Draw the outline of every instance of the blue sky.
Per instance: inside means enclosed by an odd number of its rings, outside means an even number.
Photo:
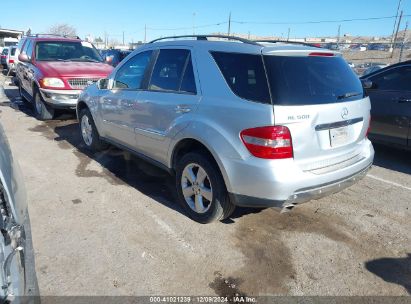
[[[88,34],[104,37],[104,31],[112,38],[122,41],[122,34],[124,30],[126,41],[136,41],[144,39],[144,26],[147,25],[147,39],[153,39],[161,36],[193,33],[192,25],[199,26],[227,22],[230,11],[234,21],[268,22],[291,23],[310,21],[353,19],[360,18],[394,16],[396,12],[398,0],[250,0],[210,0],[206,1],[194,0],[128,0],[116,1],[74,0],[63,2],[52,0],[33,1],[29,0],[5,1],[1,6],[3,12],[15,12],[15,14],[1,14],[0,25],[4,28],[27,30],[30,26],[33,32],[44,32],[52,25],[58,23],[67,23],[75,27],[79,35],[83,37]],[[339,23],[303,24],[243,24],[232,22],[232,32],[245,34],[286,36],[289,28],[291,32],[290,37],[336,36]],[[394,19],[347,22],[341,22],[341,32],[356,35],[390,35],[393,29]],[[227,24],[196,28],[195,33],[227,32]],[[402,8],[405,15],[411,15],[411,0],[402,0]],[[407,19],[411,21],[411,17],[404,17],[403,28]],[[164,30],[172,28],[186,28],[177,30]]]

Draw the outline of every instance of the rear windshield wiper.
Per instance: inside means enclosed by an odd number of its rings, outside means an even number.
[[[342,95],[337,96],[338,101],[339,100],[348,98],[361,95],[364,93],[358,92],[348,92],[350,93],[346,93]]]

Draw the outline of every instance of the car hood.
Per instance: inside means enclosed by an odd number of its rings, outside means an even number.
[[[36,64],[37,66],[45,77],[84,77],[105,77],[113,71],[113,67],[105,63],[85,62],[58,62],[54,61],[52,62],[48,61],[46,62],[37,62]]]

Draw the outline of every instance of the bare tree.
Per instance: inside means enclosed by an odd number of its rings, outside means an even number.
[[[76,36],[76,29],[72,26],[68,24],[63,24],[56,24],[49,28],[48,32],[51,34],[61,35],[66,36]]]

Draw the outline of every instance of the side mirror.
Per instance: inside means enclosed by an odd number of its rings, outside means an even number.
[[[21,62],[29,62],[29,59],[27,55],[28,54],[20,53],[18,57],[18,60]]]
[[[371,80],[365,79],[367,80],[363,80],[361,81],[364,89],[369,89],[373,88],[373,82]]]
[[[107,64],[112,64],[113,62],[113,56],[106,56],[105,61]]]
[[[109,79],[105,78],[104,79],[100,79],[97,81],[97,85],[98,89],[103,90],[103,89],[107,89],[108,87]]]

